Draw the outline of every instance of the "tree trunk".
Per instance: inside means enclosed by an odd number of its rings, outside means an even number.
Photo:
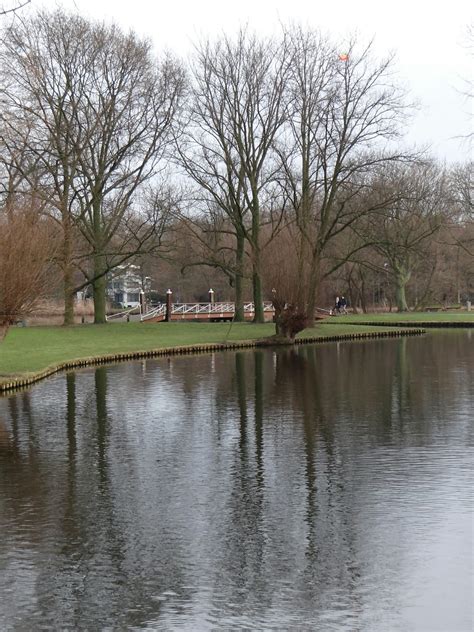
[[[261,277],[258,269],[254,266],[253,277],[252,275],[253,283],[253,292],[254,304],[255,310],[253,323],[263,323],[264,321],[263,299],[262,294],[262,286]]]
[[[0,344],[6,336],[9,329],[11,323],[8,321],[0,321]]]
[[[243,279],[241,275],[237,273],[235,279],[235,303],[234,322],[244,322],[245,318],[244,317],[243,290]]]
[[[253,271],[252,276],[253,290],[254,310],[255,308],[253,323],[263,323],[264,321],[263,299],[262,292],[261,267],[260,256],[259,233],[259,227],[254,220],[253,235],[254,240],[253,245]]]
[[[64,326],[74,325],[74,313],[73,272],[72,267],[66,262],[64,273]]]
[[[360,291],[360,303],[362,311],[365,315],[367,312],[367,305],[365,289],[364,285],[363,285]]]
[[[355,287],[351,286],[349,288],[349,294],[350,304],[352,307],[354,313],[359,313],[359,292],[358,288],[353,288]]]
[[[94,276],[96,279],[93,283],[94,319],[95,324],[106,324],[106,275],[105,277],[106,267],[105,256],[103,252],[102,227],[101,200],[98,196],[93,203],[93,224],[95,248],[94,261]]]
[[[264,317],[262,289],[261,270],[260,233],[260,214],[258,194],[254,181],[252,185],[253,191],[252,226],[252,241],[251,239],[253,262],[252,278],[253,286],[254,314],[253,323],[264,323]]]
[[[295,335],[292,331],[290,326],[286,323],[276,318],[275,323],[275,336],[282,341],[286,341],[290,344],[293,344],[295,340]]]
[[[73,247],[72,236],[72,220],[69,208],[69,187],[66,181],[62,199],[62,211],[63,245],[63,278],[64,310],[64,320],[63,325],[68,326],[74,324],[74,287],[73,282],[74,270],[71,263]],[[64,167],[65,173],[69,172],[66,164]]]
[[[237,232],[236,261],[235,288],[235,305],[234,322],[244,322],[243,287],[243,266],[245,242],[244,236]]]
[[[275,314],[274,323],[275,321],[275,337],[267,340],[276,340],[279,342],[294,343],[296,334],[308,327],[308,320],[307,315],[300,310],[297,305],[287,304],[284,300],[274,298],[273,303]]]
[[[396,296],[397,308],[399,312],[403,312],[408,311],[408,306],[406,301],[405,286],[397,281],[396,292]]]
[[[306,294],[307,289],[310,276],[310,272],[308,275],[308,261],[310,261],[311,253],[306,239],[303,233],[300,233],[298,240],[298,248],[297,252],[298,262],[298,274],[299,284],[297,290],[297,301],[299,305],[304,305],[307,299]]]
[[[316,295],[320,285],[320,276],[321,272],[320,265],[320,259],[319,252],[313,254],[312,258],[310,276],[308,284],[307,314],[308,320],[308,326],[313,326],[315,321]]]
[[[106,281],[104,256],[96,254],[94,258],[94,275],[99,277],[94,281],[93,286],[94,314],[94,324],[102,324],[106,323],[106,287],[107,279]]]
[[[359,266],[359,275],[360,283],[359,287],[360,303],[361,308],[363,313],[366,314],[368,310],[367,309],[367,297],[365,279],[361,266]]]
[[[396,298],[397,308],[399,312],[403,312],[408,311],[408,305],[407,305],[405,289],[408,282],[410,278],[410,273],[401,272],[397,272],[396,279]]]

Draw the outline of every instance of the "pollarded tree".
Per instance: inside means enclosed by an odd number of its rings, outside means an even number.
[[[269,342],[287,343],[294,343],[296,334],[303,330],[311,324],[304,301],[304,279],[301,274],[301,267],[299,258],[294,256],[295,244],[298,236],[296,233],[297,229],[294,224],[288,224],[269,242],[263,253],[263,275],[266,292],[271,297],[274,309],[275,336],[269,339]]]
[[[170,141],[170,130],[182,90],[184,78],[182,68],[169,57],[158,62],[153,56],[150,43],[140,39],[132,33],[124,34],[118,27],[91,22],[81,17],[58,11],[52,13],[40,12],[31,18],[13,23],[5,32],[2,54],[10,75],[7,89],[2,92],[2,98],[18,119],[28,116],[33,119],[36,134],[30,150],[41,158],[45,189],[49,189],[61,219],[66,241],[70,223],[78,228],[89,247],[93,270],[88,281],[94,287],[95,323],[105,322],[105,276],[110,269],[123,262],[123,258],[110,256],[110,249],[117,253],[117,236],[141,185],[155,175]]]

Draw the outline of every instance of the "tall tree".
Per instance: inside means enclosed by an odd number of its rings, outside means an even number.
[[[449,195],[452,207],[451,220],[451,228],[452,235],[457,246],[470,258],[474,258],[474,206],[472,180],[474,164],[472,160],[464,164],[457,165],[451,170],[449,182]]]
[[[273,144],[286,119],[286,109],[283,97],[288,71],[288,60],[285,47],[279,46],[274,40],[260,39],[244,30],[234,40],[225,36],[214,43],[208,41],[197,47],[191,70],[192,80],[186,134],[178,139],[177,149],[185,171],[200,189],[199,197],[212,207],[218,207],[226,214],[232,225],[236,242],[235,255],[235,285],[237,306],[242,304],[242,280],[246,242],[249,247],[251,262],[256,322],[263,322],[263,309],[261,267],[261,239],[262,209],[268,210],[271,204],[271,193],[268,188],[275,174],[275,162],[272,154]]]
[[[403,166],[392,165],[384,169],[374,178],[371,195],[375,198],[386,199],[391,192],[396,202],[389,205],[384,204],[377,213],[364,221],[359,229],[366,239],[370,240],[374,249],[380,256],[386,273],[391,277],[395,288],[398,311],[407,311],[406,287],[414,270],[430,253],[428,247],[432,238],[440,228],[445,218],[445,210],[448,202],[446,174],[436,164],[427,162]]]
[[[360,202],[366,197],[368,175],[374,166],[401,159],[400,153],[392,144],[400,135],[400,124],[407,112],[403,91],[394,84],[391,78],[393,57],[380,61],[373,58],[371,43],[362,48],[352,40],[342,54],[327,40],[318,33],[297,27],[288,30],[284,36],[292,54],[291,75],[287,88],[287,97],[291,113],[288,124],[287,142],[280,149],[282,168],[281,184],[289,210],[297,228],[295,255],[299,260],[300,293],[299,301],[311,320],[314,316],[317,291],[323,278],[347,260],[349,252],[328,269],[324,262],[328,249],[336,238],[353,224],[361,214],[369,212],[370,208]]]
[[[116,252],[115,240],[140,186],[155,175],[169,143],[171,125],[183,87],[184,76],[181,67],[168,56],[159,62],[153,57],[150,43],[140,39],[132,33],[124,34],[118,27],[95,23],[60,10],[53,13],[41,12],[23,21],[16,21],[6,30],[2,52],[3,60],[8,59],[10,82],[1,96],[18,118],[27,115],[33,119],[36,133],[32,151],[42,157],[44,177],[54,197],[64,230],[66,260],[69,254],[67,244],[71,224],[78,228],[88,245],[93,264],[93,270],[88,280],[93,286],[96,323],[105,322],[105,299],[106,275],[110,268],[122,262],[118,256],[113,260],[108,256],[110,248]],[[70,295],[69,267],[66,263],[65,286]]]

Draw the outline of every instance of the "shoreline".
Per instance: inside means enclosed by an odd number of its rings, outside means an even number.
[[[155,358],[176,355],[186,355],[241,349],[281,347],[281,345],[272,345],[262,344],[260,340],[245,340],[233,342],[195,344],[178,346],[103,355],[74,359],[49,366],[40,371],[16,376],[0,378],[0,397],[17,390],[27,388],[40,381],[58,373],[88,367],[125,362],[149,358]],[[391,331],[358,332],[325,336],[297,338],[293,344],[299,345],[304,344],[321,344],[325,342],[351,341],[400,337],[420,335],[426,333],[424,328],[416,327],[412,324],[409,329],[395,329]],[[294,346],[290,343],[288,347]]]
[[[392,321],[388,320],[372,321],[351,321],[335,322],[326,320],[321,323],[323,325],[330,325],[343,324],[349,326],[371,326],[395,327],[400,328],[407,327],[436,328],[440,329],[447,328],[474,328],[474,321],[420,321],[412,320]]]

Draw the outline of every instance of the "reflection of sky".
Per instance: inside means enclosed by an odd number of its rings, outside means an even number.
[[[252,352],[241,353],[239,366],[234,353],[183,357],[118,365],[109,368],[76,373],[75,420],[65,402],[66,376],[57,376],[14,398],[0,400],[3,433],[0,455],[0,625],[15,615],[22,626],[39,624],[42,612],[51,625],[59,615],[65,625],[78,623],[176,629],[207,629],[217,620],[221,628],[279,629],[374,630],[431,630],[470,630],[472,582],[472,491],[473,477],[471,408],[473,399],[472,340],[458,335],[351,345],[332,345],[263,352],[258,361]]]
[[[411,621],[422,622],[425,630],[469,629],[470,613],[466,607],[470,602],[473,584],[472,551],[472,499],[468,496],[473,484],[472,455],[461,449],[455,450],[443,447],[428,448],[375,449],[357,460],[357,471],[352,472],[351,502],[357,507],[357,549],[364,572],[373,586],[378,586],[379,606],[381,614],[390,605],[389,611],[399,611],[409,630]],[[458,622],[459,628],[452,628],[453,621]]]

